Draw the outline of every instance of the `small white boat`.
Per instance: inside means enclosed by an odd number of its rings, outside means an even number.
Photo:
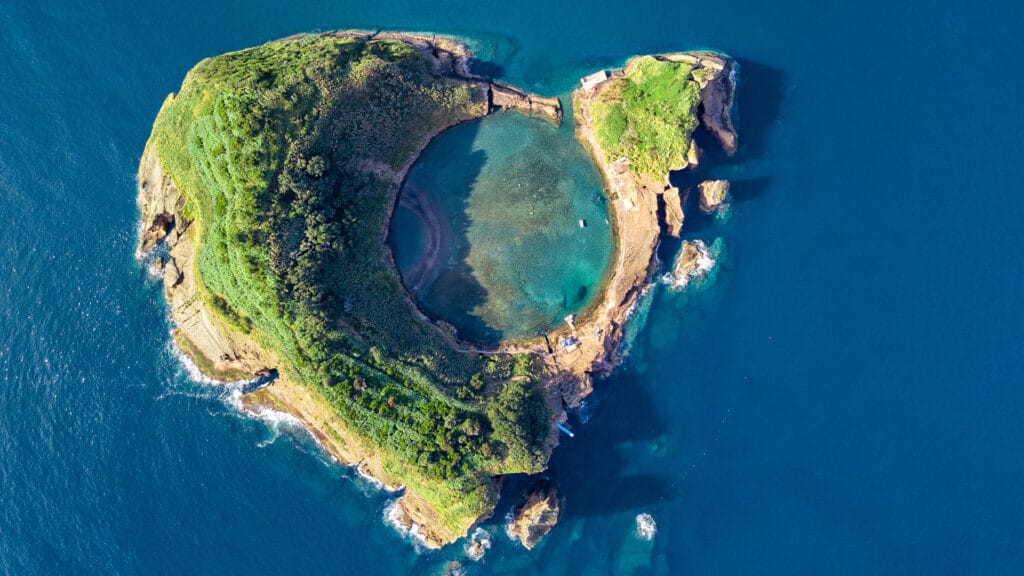
[[[581,219],[578,221],[580,229],[581,228],[585,228],[587,225],[586,221],[585,219]]]

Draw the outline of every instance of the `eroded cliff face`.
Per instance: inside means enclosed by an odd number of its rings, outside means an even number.
[[[735,88],[735,63],[730,59],[718,54],[708,52],[696,53],[702,66],[714,74],[701,81],[701,94],[702,100],[701,123],[703,127],[714,135],[728,154],[734,154],[739,141],[731,117]]]
[[[183,214],[184,200],[173,181],[164,171],[154,150],[148,147],[141,161],[138,174],[138,200],[142,221],[142,232],[139,245],[140,255],[162,241],[166,242],[169,256],[163,268],[163,279],[166,299],[170,305],[170,315],[174,326],[173,335],[180,348],[192,358],[201,371],[215,379],[227,381],[249,378],[267,372],[276,366],[276,362],[267,352],[244,336],[226,326],[212,314],[199,295],[194,263],[196,230],[193,222]]]

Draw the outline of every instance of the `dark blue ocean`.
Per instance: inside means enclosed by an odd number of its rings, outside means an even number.
[[[7,2],[0,3],[0,573],[7,575],[98,574],[439,574],[455,560],[467,574],[837,574],[1024,574],[1024,303],[1017,291],[1024,279],[1022,172],[1024,168],[1024,8],[1017,2],[687,2],[266,2]],[[563,441],[551,461],[551,474],[565,495],[564,520],[539,547],[528,554],[500,531],[516,482],[488,529],[495,545],[479,563],[466,559],[460,545],[423,553],[383,522],[383,509],[394,498],[327,460],[305,435],[287,424],[242,418],[232,406],[233,390],[195,381],[173,356],[160,286],[136,263],[135,169],[158,107],[198,59],[299,32],[353,27],[425,30],[461,35],[507,80],[546,94],[566,93],[580,75],[642,53],[697,48],[725,50],[740,61],[739,150],[732,159],[709,154],[700,175],[733,179],[735,200],[729,221],[697,222],[688,234],[727,245],[715,283],[682,295],[660,287],[639,316],[628,362],[615,376],[599,383],[573,439]],[[652,513],[659,527],[653,543],[635,537],[635,515]]]

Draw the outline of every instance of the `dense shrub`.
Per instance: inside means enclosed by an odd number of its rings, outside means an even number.
[[[699,84],[690,78],[693,67],[685,63],[658,60],[649,56],[640,58],[627,76],[601,92],[591,108],[595,136],[610,162],[624,156],[628,158],[630,167],[635,173],[664,178],[669,171],[685,166],[692,132],[697,124],[697,111],[700,101]]]

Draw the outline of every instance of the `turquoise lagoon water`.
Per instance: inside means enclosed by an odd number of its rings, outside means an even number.
[[[534,336],[560,323],[566,314],[577,312],[594,300],[609,264],[613,243],[601,177],[584,150],[574,140],[571,114],[559,129],[543,120],[512,113],[502,113],[450,129],[431,143],[409,173],[392,224],[390,238],[401,273],[424,310],[457,326],[460,336],[479,341],[495,341],[501,338]]]
[[[13,1],[0,6],[0,472],[0,573],[14,575],[85,574],[438,574],[456,560],[467,574],[808,574],[1019,574],[1024,572],[1024,369],[1022,167],[1021,3],[665,1],[462,2],[240,1]],[[431,30],[468,36],[491,64],[488,72],[542,94],[564,94],[581,75],[639,53],[703,47],[725,50],[740,60],[740,148],[733,159],[707,155],[700,175],[677,176],[680,185],[702,176],[729,177],[736,186],[731,220],[688,220],[688,236],[724,240],[728,255],[715,284],[700,292],[654,291],[632,329],[630,359],[614,376],[601,381],[552,458],[550,474],[565,496],[563,521],[538,548],[528,553],[502,535],[501,521],[522,483],[510,478],[497,516],[483,525],[495,543],[481,562],[468,561],[459,545],[436,552],[420,552],[384,522],[384,509],[394,498],[330,462],[289,422],[246,419],[231,405],[235,389],[195,382],[172,354],[160,287],[135,262],[135,167],[160,103],[199,59],[305,30],[356,27]],[[642,511],[654,515],[659,531],[652,543],[636,539],[633,520]]]

